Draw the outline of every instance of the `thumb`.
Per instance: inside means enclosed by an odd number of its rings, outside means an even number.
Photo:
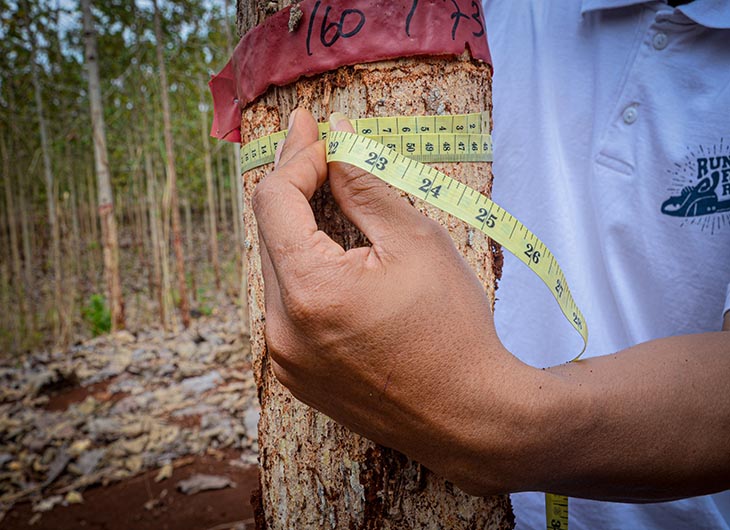
[[[340,162],[330,162],[328,173],[331,190],[335,200],[343,212],[365,235],[375,247],[386,247],[409,236],[416,224],[426,223],[427,219],[401,197],[399,193],[379,178],[355,166]],[[339,112],[335,112],[330,117],[330,129],[336,131],[355,132],[348,118]]]

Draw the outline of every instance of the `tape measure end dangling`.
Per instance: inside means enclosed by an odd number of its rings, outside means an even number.
[[[566,496],[548,493],[545,493],[546,525],[546,530],[568,530],[569,520],[569,498]]]

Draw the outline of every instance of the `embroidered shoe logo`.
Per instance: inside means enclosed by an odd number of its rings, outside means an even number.
[[[730,222],[730,146],[723,146],[722,139],[720,143],[708,149],[699,146],[699,153],[690,152],[687,156],[685,164],[675,164],[675,169],[667,171],[672,174],[673,186],[668,190],[672,195],[661,204],[661,213],[671,216],[687,218],[693,224],[700,223],[703,230],[710,227],[713,232],[721,225]],[[710,214],[722,214],[718,216]]]

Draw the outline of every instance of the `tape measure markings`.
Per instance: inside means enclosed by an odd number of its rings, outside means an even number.
[[[537,236],[520,223],[517,219],[487,197],[470,187],[458,182],[455,188],[464,187],[458,201],[445,183],[454,180],[433,168],[416,161],[369,138],[346,132],[337,131],[330,133],[326,151],[328,162],[337,161],[352,164],[375,175],[394,186],[427,202],[475,227],[503,246],[534,271],[549,288],[566,318],[583,339],[585,348],[587,341],[587,329],[583,316],[574,301],[562,271],[557,265],[553,255]],[[500,213],[508,219],[506,223],[500,220]],[[464,200],[467,188],[469,200]],[[437,179],[440,184],[434,188]]]
[[[489,161],[493,160],[492,141],[489,131],[489,113],[485,112],[459,115],[411,116],[367,118],[352,120],[353,126],[358,134],[368,137],[399,151],[420,162],[466,162]],[[252,141],[242,147],[240,154],[243,172],[268,163],[273,162],[278,143],[286,137],[287,131],[283,130]],[[320,139],[326,140],[329,133],[329,123],[319,123],[318,127]]]
[[[545,494],[546,518],[546,530],[568,530],[569,516],[569,501],[567,496],[548,493]]]
[[[365,118],[351,121],[358,134],[329,131],[329,123],[318,123],[319,137],[328,140],[326,149],[328,161],[336,160],[352,164],[372,173],[394,186],[429,203],[477,228],[508,250],[535,272],[548,287],[568,321],[581,336],[584,344],[579,357],[586,348],[588,332],[583,316],[574,301],[564,275],[553,255],[540,239],[508,212],[479,192],[426,165],[421,162],[459,162],[492,160],[491,136],[486,134],[489,124],[488,112],[447,116],[408,116]],[[281,131],[253,141],[240,148],[243,172],[273,161],[278,143],[286,137],[287,131]],[[454,196],[461,190],[457,201]],[[474,131],[464,134],[463,130]]]

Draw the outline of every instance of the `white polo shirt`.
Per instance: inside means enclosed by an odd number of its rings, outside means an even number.
[[[494,198],[545,242],[559,261],[590,330],[586,356],[608,354],[648,340],[674,335],[720,330],[724,311],[730,309],[730,31],[730,0],[698,0],[675,9],[658,0],[484,0],[487,32],[495,70],[493,90],[495,163]],[[560,312],[548,289],[521,263],[508,254],[498,291],[495,316],[498,333],[508,349],[530,365],[547,366],[567,361],[580,351],[581,341]],[[730,529],[713,497],[699,497],[671,503],[636,505],[570,499],[571,529]],[[513,495],[519,529],[545,528],[543,494]]]

